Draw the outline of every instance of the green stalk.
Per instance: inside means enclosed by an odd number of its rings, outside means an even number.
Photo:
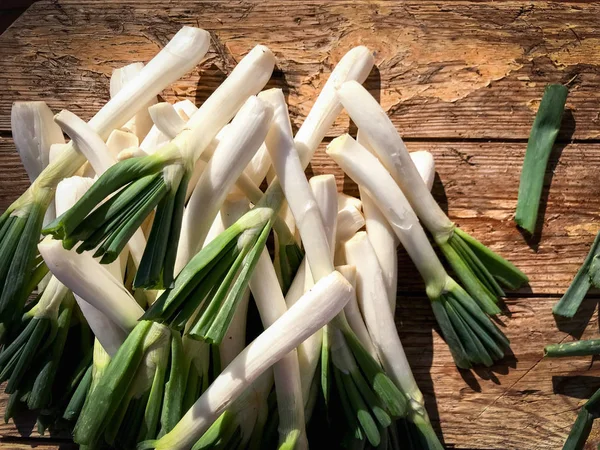
[[[69,402],[65,409],[63,416],[64,420],[73,421],[78,417],[82,409],[92,383],[92,365],[90,365],[86,371],[83,378],[78,385]]]
[[[583,450],[592,428],[593,421],[600,416],[600,390],[598,390],[582,407],[563,447],[563,450]]]
[[[502,358],[509,343],[507,339],[488,317],[481,305],[481,297],[478,303],[447,274],[430,244],[420,223],[403,193],[376,157],[346,134],[334,140],[326,151],[342,168],[375,202],[415,264],[425,282],[427,296],[431,302],[434,314],[457,365],[461,368],[469,368],[474,364],[490,365],[495,361]],[[464,261],[454,248],[452,243],[447,247],[451,260],[456,260],[461,266]],[[464,255],[468,255],[462,244],[459,249]],[[488,305],[494,305],[492,300]]]
[[[181,329],[189,319],[193,319],[186,334],[197,339],[202,339],[215,344],[220,343],[232,319],[236,306],[247,287],[254,268],[265,245],[276,211],[275,207],[281,203],[282,195],[273,188],[265,194],[263,202],[247,213],[198,252],[176,278],[172,288],[165,291],[145,313],[142,319],[159,321]]]
[[[157,437],[164,391],[164,383],[169,359],[171,332],[160,325],[142,320],[132,331],[115,355],[94,379],[93,385],[74,430],[74,440],[81,445],[93,445],[101,441],[103,434],[108,443],[123,442],[128,449],[139,440],[152,439]]]
[[[457,227],[446,215],[434,199],[422,178],[398,132],[379,104],[364,87],[354,81],[347,81],[337,91],[342,103],[352,119],[358,126],[361,133],[408,200],[423,226],[428,229],[437,245],[441,248],[446,259],[471,296],[490,314],[496,314],[500,311],[496,305],[497,296],[503,295],[499,283],[513,289],[526,282],[527,278],[520,270]]]
[[[592,356],[600,354],[600,339],[594,339],[590,340],[582,340],[573,342],[547,345],[544,349],[544,356],[549,357],[558,357],[581,356]]]
[[[20,315],[27,298],[31,294],[26,290],[31,286],[29,282],[33,276],[36,268],[35,261],[36,248],[46,209],[51,202],[53,191],[49,189],[39,189],[36,195],[36,201],[30,204],[25,213],[25,217],[18,217],[14,222],[2,243],[3,261],[0,267],[0,279],[4,281],[0,298],[0,320],[7,322],[14,320]],[[6,242],[8,238],[14,241],[10,244]]]
[[[553,307],[553,313],[559,316],[571,318],[575,315],[592,284],[596,287],[600,286],[600,270],[599,272],[600,264],[598,263],[600,256],[600,231],[596,237],[585,260],[565,293],[557,303]]]
[[[48,407],[52,399],[52,385],[54,384],[61,360],[61,358],[71,324],[71,319],[75,305],[75,299],[70,291],[62,302],[61,307],[56,326],[57,326],[56,336],[43,360],[42,367],[39,373],[36,377],[31,393],[29,395],[27,403],[29,409],[39,409]]]
[[[555,140],[559,132],[568,92],[567,86],[562,85],[547,85],[530,133],[520,181],[517,206],[515,216],[515,223],[533,235],[535,230],[540,200],[542,192],[547,163]]]

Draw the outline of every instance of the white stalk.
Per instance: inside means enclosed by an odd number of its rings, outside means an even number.
[[[392,311],[388,307],[385,282],[374,250],[366,233],[360,232],[345,244],[347,262],[356,266],[356,290],[359,302],[370,336],[386,372],[396,384],[409,398],[414,407],[422,408],[424,400],[412,373],[398,334]]]
[[[339,98],[352,119],[357,125],[383,164],[406,195],[425,227],[429,229],[437,242],[442,242],[451,236],[454,225],[439,206],[433,197],[414,164],[403,141],[385,112],[373,97],[360,84],[350,81],[343,84],[338,91]]]
[[[226,367],[243,350],[246,345],[246,327],[247,311],[250,294],[250,290],[246,289],[239,302],[228,329],[220,346],[221,367]],[[247,199],[243,198],[236,198],[229,196],[224,202],[222,207],[208,233],[205,244],[206,245],[228,227],[230,226],[246,212],[250,209]]]
[[[180,115],[174,106],[167,102],[161,102],[151,106],[148,110],[149,114],[154,124],[159,130],[159,131],[172,139],[178,135],[186,126],[186,122]]]
[[[125,288],[105,267],[101,265],[87,252],[81,254],[64,249],[61,241],[46,237],[37,247],[53,275],[57,278],[74,293],[87,301],[127,332],[131,331],[144,311]]]
[[[109,136],[106,142],[107,147],[110,154],[114,160],[119,160],[118,155],[122,153],[123,151],[129,149],[130,153],[132,148],[137,151],[139,146],[139,141],[138,137],[134,134],[130,132],[118,129],[112,131]]]
[[[113,165],[118,161],[110,153],[107,146],[99,135],[92,129],[90,125],[69,111],[64,110],[55,116],[55,120],[59,125],[71,139],[77,149],[84,154],[94,169],[97,175],[100,176]],[[142,258],[146,244],[146,240],[142,230],[138,228],[128,242],[126,248],[130,253],[137,268]]]
[[[342,192],[338,193],[338,210],[342,210],[348,206],[352,206],[360,212],[362,211],[362,203],[361,199],[349,195]],[[360,139],[360,132],[359,137]]]
[[[300,343],[336,316],[348,301],[352,291],[351,285],[338,272],[334,272],[316,284],[314,288],[310,291],[271,326],[258,336],[214,381],[184,416],[174,429],[154,444],[156,449],[182,450],[191,448],[208,428],[231,404],[243,391],[267,369],[291,351]]]
[[[55,144],[64,144],[64,138],[61,129],[53,122],[53,113],[44,101],[14,102],[11,111],[11,125],[12,135],[15,145],[29,178],[32,183],[49,163],[49,155],[51,146]]]
[[[86,158],[90,162],[95,172],[100,176],[117,161],[111,154],[105,142],[90,126],[90,125],[68,110],[63,110],[55,116],[54,120],[67,135],[71,138],[74,145]]]
[[[423,150],[420,151],[410,152],[410,156],[421,177],[425,183],[429,191],[432,189],[435,178],[435,161],[433,156],[430,152]]]
[[[140,109],[126,124],[122,126],[122,129],[135,135],[140,141],[146,136],[152,126],[152,121],[148,112],[148,108],[157,102],[156,95],[140,108]],[[136,78],[143,69],[144,64],[137,62],[114,70],[111,76],[110,83],[110,94],[112,98],[122,89]]]
[[[346,81],[353,80],[363,84],[371,71],[374,63],[373,55],[369,49],[363,46],[358,46],[346,53],[338,63],[332,72],[309,113],[294,138],[303,169],[307,167],[317,148],[332,125],[342,110],[342,106],[336,94],[336,90]]]
[[[336,222],[337,216],[336,212],[337,190],[334,177],[330,175],[324,175],[311,178],[309,185],[311,191],[315,199],[325,231],[327,242],[330,246],[335,242]],[[308,403],[310,396],[310,390],[320,358],[323,330],[319,330],[305,341],[298,348],[302,390],[306,411],[311,412]],[[314,281],[310,268],[306,267],[306,257],[300,267],[286,297],[286,301],[289,307],[294,304],[301,295],[313,287]]]
[[[337,214],[336,239],[337,243],[342,243],[349,239],[365,225],[365,219],[359,210],[349,204],[338,211]]]
[[[117,154],[116,157],[117,161],[121,161],[132,158],[137,157],[141,157],[149,155],[145,151],[138,147],[130,147],[125,149],[124,149]]]
[[[369,238],[376,254],[381,270],[386,289],[388,301],[392,312],[395,312],[397,287],[398,265],[397,248],[399,244],[399,240],[394,231],[382,213],[378,208],[375,203],[363,189],[359,187],[360,196],[362,200],[365,223]],[[363,133],[359,130],[357,137],[357,142],[372,153],[375,154],[365,138]]]
[[[229,134],[222,140],[199,180],[189,201],[183,216],[182,229],[175,266],[175,273],[178,273],[201,248],[214,218],[234,183],[264,140],[269,128],[273,113],[272,107],[256,97],[251,96],[244,105],[232,122]]]
[[[153,153],[160,148],[168,143],[173,137],[170,137],[161,132],[157,126],[154,124],[140,145],[140,148],[144,153],[149,154]],[[199,109],[189,100],[185,100],[174,103],[174,107],[182,119],[187,123],[192,114],[193,114]]]
[[[53,122],[53,113],[44,101],[29,101],[27,102],[14,102],[11,111],[11,129],[13,139],[21,160],[32,183],[49,164],[51,148],[56,145],[66,145],[61,129]],[[54,202],[50,202],[44,218],[44,225],[50,222],[56,218]]]
[[[74,296],[92,331],[103,347],[109,355],[113,356],[124,341],[128,333],[110,319],[102,312],[75,293]],[[56,206],[58,215],[62,214],[76,203],[91,186],[93,182],[92,178],[71,177],[61,181],[58,185],[56,191]],[[116,261],[106,266],[118,282],[122,281],[121,269],[119,267],[119,261]]]
[[[249,179],[252,180],[255,185],[259,186],[263,182],[270,167],[271,163],[267,147],[264,143],[256,153],[246,168],[244,172]]]
[[[273,71],[275,59],[270,50],[266,46],[258,45],[251,50],[236,66],[228,77],[213,93],[192,116],[187,124],[189,137],[180,135],[181,139],[178,143],[182,155],[193,163],[197,161],[202,153],[221,129],[230,121],[246,101],[250,97],[257,94],[267,83]]]
[[[261,97],[270,102],[275,108],[273,123],[278,126],[271,127],[266,142],[277,177],[294,216],[296,224],[302,238],[313,277],[316,281],[334,271],[332,256],[328,244],[327,236],[320,211],[306,179],[300,159],[296,150],[284,97],[281,89],[272,89],[261,93]]]
[[[309,186],[319,209],[328,244],[330,248],[331,261],[333,261],[335,247],[337,227],[337,219],[338,215],[337,208],[337,188],[334,176],[330,174],[311,177],[309,181]]]
[[[296,349],[294,349],[273,366],[273,370],[277,400],[277,407],[279,411],[280,419],[279,429],[280,433],[280,445],[288,439],[297,439],[296,449],[309,448],[304,425],[304,405],[299,363]],[[287,312],[287,306],[272,262],[266,249],[264,249],[259,258],[250,281],[250,287],[264,327],[268,328]]]
[[[349,239],[365,225],[365,220],[362,214],[352,205],[349,204],[338,212],[338,225],[337,225],[334,263],[336,266],[346,264],[344,246],[345,241]]]
[[[93,306],[78,295],[74,295],[78,305],[82,312],[92,332],[105,351],[112,357],[116,354],[119,348],[127,338],[128,333],[120,327],[101,311]]]
[[[128,83],[90,120],[89,125],[99,134],[102,139],[107,139],[111,131],[122,126],[166,87],[194,68],[206,54],[210,41],[210,34],[202,29],[184,26],[154,58],[144,66],[137,76]]]
[[[374,201],[385,217],[425,280],[427,292],[430,298],[437,298],[444,290],[448,278],[427,237],[408,201],[398,186],[377,158],[348,135],[344,135],[335,139],[327,148],[327,152],[334,160]]]
[[[398,268],[397,249],[399,242],[396,235],[384,216],[374,202],[362,189],[360,193],[363,203],[363,207],[368,235],[377,256],[382,272],[392,313],[395,311],[396,302],[397,280]],[[433,157],[428,151],[412,152],[410,156],[426,184],[430,190],[435,176],[435,169]],[[370,151],[375,154],[363,134],[359,131],[356,141]]]
[[[374,346],[365,323],[361,314],[357,299],[356,287],[357,281],[357,271],[355,266],[351,265],[343,265],[339,266],[336,266],[336,270],[341,273],[352,286],[355,291],[351,298],[343,309],[350,326],[360,341],[363,346],[376,361],[379,360],[379,356]]]

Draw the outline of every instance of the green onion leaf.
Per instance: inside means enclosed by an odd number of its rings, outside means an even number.
[[[579,308],[592,283],[592,280],[596,278],[596,265],[594,262],[600,254],[600,231],[594,241],[587,256],[568,289],[558,302],[553,306],[553,314],[568,318],[572,318]],[[594,273],[591,272],[594,268]]]
[[[515,221],[518,225],[532,234],[534,234],[547,163],[554,143],[559,131],[568,92],[567,86],[562,85],[550,85],[546,88],[532,127],[529,138],[521,175]]]

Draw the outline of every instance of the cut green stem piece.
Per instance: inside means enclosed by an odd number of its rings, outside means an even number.
[[[521,174],[515,218],[516,223],[531,234],[534,234],[547,164],[556,138],[559,132],[568,92],[567,86],[555,84],[546,87],[531,130],[526,151]]]
[[[337,137],[327,148],[327,152],[342,168],[376,203],[379,209],[384,215],[419,271],[425,282],[426,292],[431,302],[435,316],[457,365],[461,368],[469,368],[474,364],[482,364],[489,366],[495,361],[502,358],[509,343],[503,334],[486,315],[481,306],[447,274],[430,244],[420,223],[403,193],[377,158],[348,135]]]
[[[498,296],[503,294],[498,283],[514,288],[526,282],[527,278],[519,269],[493,252],[463,231],[458,233],[458,228],[446,215],[436,202],[419,173],[403,141],[383,109],[364,87],[353,81],[348,81],[341,86],[338,93],[342,103],[352,119],[358,125],[362,136],[369,144],[408,200],[424,227],[428,229],[459,279],[471,295],[489,315],[501,312],[496,304]]]
[[[563,447],[563,450],[583,450],[592,428],[593,421],[600,416],[600,390],[598,390],[582,407]]]
[[[600,339],[594,339],[590,340],[582,340],[573,342],[547,345],[544,349],[544,356],[549,357],[558,357],[581,356],[591,356],[600,354]]]
[[[600,231],[596,237],[585,260],[565,293],[557,303],[553,307],[553,314],[568,318],[572,318],[578,310],[584,298],[591,286],[600,287]]]

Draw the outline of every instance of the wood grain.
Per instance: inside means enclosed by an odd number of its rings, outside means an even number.
[[[550,309],[570,283],[599,229],[600,191],[596,172],[600,161],[600,57],[599,3],[549,2],[351,1],[180,1],[165,5],[165,1],[42,0],[27,11],[0,39],[0,211],[27,189],[28,181],[10,138],[10,106],[14,100],[45,99],[56,112],[65,107],[87,119],[108,99],[108,78],[113,68],[135,61],[148,61],[184,23],[207,28],[213,35],[212,49],[200,67],[163,93],[165,100],[189,98],[200,104],[224,78],[238,59],[257,43],[267,44],[278,56],[278,68],[270,85],[284,88],[296,127],[302,121],[335,62],[352,46],[362,43],[375,50],[378,68],[366,82],[406,138],[409,150],[429,150],[435,155],[438,175],[433,192],[453,221],[519,267],[530,276],[530,285],[508,295],[502,323],[515,352],[493,367],[470,372],[457,370],[437,330],[419,278],[407,256],[401,250],[397,322],[406,351],[434,422],[448,448],[553,450],[561,447],[581,404],[600,386],[600,366],[589,358],[546,360],[541,357],[544,344],[598,336],[597,292],[592,292],[575,320],[556,323]],[[527,136],[545,84],[552,82],[570,83],[567,113],[547,171],[538,238],[532,241],[519,233],[512,220]],[[65,441],[36,436],[32,418],[24,418],[18,423],[0,424],[0,449],[40,448],[44,450],[74,448]],[[335,173],[339,189],[357,195],[356,187],[325,154],[323,144],[314,159],[308,174]],[[344,115],[330,132],[330,138],[350,129]],[[594,428],[591,446],[600,442],[600,429]],[[7,399],[0,395],[0,412]]]
[[[248,1],[178,1],[165,8],[163,0],[132,1],[47,0],[34,4],[0,39],[0,89],[0,130],[9,130],[9,109],[13,100],[44,99],[56,110],[67,108],[87,119],[103,105],[108,93],[107,79],[113,68],[135,61],[147,61],[184,24],[201,26],[213,32],[214,46],[202,66],[164,93],[166,99],[193,97],[201,101],[220,83],[236,61],[257,43],[267,44],[278,56],[278,70],[272,83],[285,89],[296,126],[306,114],[332,66],[352,46],[363,43],[375,51],[378,68],[367,82],[405,136],[419,138],[489,138],[526,139],[545,84],[571,82],[567,119],[561,138],[594,139],[600,137],[600,118],[597,107],[600,97],[599,58],[600,29],[596,26],[600,8],[598,3],[496,2],[407,1],[305,1],[292,3],[281,1],[254,2]],[[343,117],[331,135],[337,135],[347,122]]]

